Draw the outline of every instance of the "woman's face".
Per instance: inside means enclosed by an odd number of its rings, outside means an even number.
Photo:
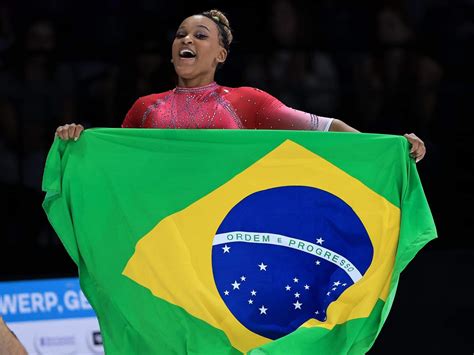
[[[175,70],[180,80],[180,86],[185,81],[192,81],[197,85],[203,85],[213,81],[216,68],[218,63],[226,61],[227,51],[220,45],[219,36],[219,31],[216,24],[210,19],[201,15],[196,15],[187,18],[183,21],[177,31],[172,47],[172,57]]]

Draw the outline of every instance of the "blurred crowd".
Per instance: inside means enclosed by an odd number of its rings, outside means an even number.
[[[365,132],[399,134],[414,132],[425,141],[429,154],[419,166],[435,216],[441,209],[435,189],[440,186],[442,171],[456,166],[457,158],[465,168],[457,168],[462,182],[472,178],[472,151],[469,132],[464,125],[473,114],[472,103],[474,80],[474,0],[408,0],[376,1],[324,0],[311,2],[280,0],[248,3],[203,1],[189,6],[167,1],[138,0],[131,2],[118,0],[69,2],[52,0],[0,2],[0,191],[5,208],[3,214],[5,222],[0,225],[2,251],[10,250],[8,263],[18,263],[13,269],[0,271],[0,278],[25,278],[64,275],[75,271],[45,217],[40,204],[44,197],[41,186],[44,163],[57,126],[66,123],[80,123],[87,127],[119,127],[129,107],[140,96],[171,89],[176,85],[169,49],[176,29],[183,17],[215,7],[227,14],[235,35],[228,61],[218,73],[217,80],[223,86],[253,86],[265,90],[291,107],[325,116],[336,117]],[[38,266],[33,270],[23,264],[23,259]],[[450,146],[448,135],[457,141]]]

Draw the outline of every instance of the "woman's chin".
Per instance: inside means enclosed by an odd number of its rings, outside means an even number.
[[[175,68],[175,69],[177,76],[183,79],[188,80],[195,78],[195,71],[191,68]]]

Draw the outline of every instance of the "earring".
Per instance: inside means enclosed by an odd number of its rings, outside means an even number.
[[[171,59],[170,62],[173,63],[173,59]]]

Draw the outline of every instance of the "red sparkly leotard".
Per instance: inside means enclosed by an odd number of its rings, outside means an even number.
[[[313,130],[328,131],[333,119],[289,108],[272,96],[265,92],[256,88],[246,87],[233,88],[221,86],[214,82],[205,86],[193,88],[185,88],[179,87],[166,92],[140,97],[129,110],[122,124],[122,128],[172,128],[205,129],[274,129]]]

